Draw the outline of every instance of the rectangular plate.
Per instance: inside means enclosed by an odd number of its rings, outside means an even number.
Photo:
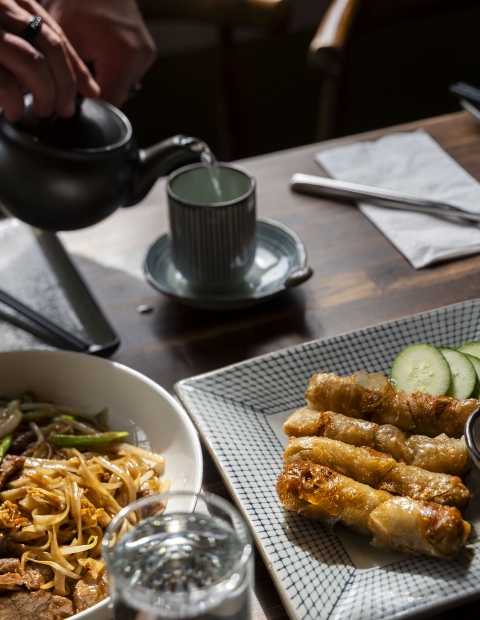
[[[103,313],[56,235],[33,228],[13,218],[0,218],[0,288],[71,333],[99,347],[95,354],[106,356],[110,354],[119,346],[119,339]],[[54,336],[9,307],[0,302],[0,350],[51,348],[62,347]]]
[[[447,608],[480,596],[480,541],[474,527],[468,545],[451,561],[421,556],[392,555],[387,560],[382,556],[368,564],[367,570],[353,562],[346,549],[367,542],[353,532],[349,540],[329,531],[320,524],[284,510],[276,495],[275,485],[282,468],[283,447],[270,415],[282,418],[287,412],[305,405],[305,391],[311,376],[320,370],[346,376],[362,369],[388,375],[392,361],[402,348],[410,344],[423,342],[454,347],[471,340],[480,340],[480,300],[473,300],[279,351],[203,375],[184,380],[175,385],[176,392],[198,428],[238,505],[249,523],[258,546],[291,617],[300,620],[383,620],[416,616]],[[473,492],[480,490],[480,483],[473,478],[467,484]]]

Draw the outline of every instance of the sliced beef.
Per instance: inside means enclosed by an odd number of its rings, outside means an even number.
[[[5,558],[0,560],[0,574],[15,572],[19,572],[19,569],[23,571],[20,560],[16,558]]]
[[[107,580],[105,571],[100,575],[92,573],[92,571],[88,571],[84,577],[75,584],[73,595],[75,606],[78,613],[98,603],[108,597],[108,591]],[[2,619],[0,614],[0,620]]]
[[[38,590],[43,584],[48,582],[51,578],[51,570],[49,572],[38,570],[27,563],[24,570],[19,559],[13,558],[0,559],[0,590],[16,590],[25,587],[29,590]]]
[[[30,430],[25,430],[27,431],[22,432],[13,440],[11,445],[9,449],[9,454],[14,455],[20,455],[33,443],[37,440],[37,438],[34,432]]]
[[[21,469],[22,469],[25,461],[25,457],[21,456],[16,456],[7,454],[1,463],[0,468],[0,490],[2,490],[7,479],[12,475]]]
[[[27,563],[26,566],[28,568],[32,568],[36,571],[41,575],[43,579],[43,583],[47,583],[54,579],[54,573],[53,569],[49,566],[36,563],[32,566]]]
[[[0,530],[0,558],[11,558],[15,553],[15,546],[9,535],[4,531]]]
[[[70,617],[75,613],[72,602],[64,597],[53,595],[49,592],[40,590],[33,592],[12,592],[0,598],[0,620],[26,620],[30,619],[41,620],[63,620]]]

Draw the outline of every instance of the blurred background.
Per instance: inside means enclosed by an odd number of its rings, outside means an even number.
[[[123,107],[132,122],[139,144],[144,147],[179,132],[204,139],[219,159],[226,161],[285,149],[326,139],[456,111],[460,106],[448,93],[448,85],[461,80],[480,87],[480,7],[476,0],[293,0],[140,0],[139,4],[158,48],[158,58],[142,82],[142,90]]]

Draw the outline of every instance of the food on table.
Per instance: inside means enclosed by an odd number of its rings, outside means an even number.
[[[25,618],[31,613],[38,614],[39,610],[48,609],[49,620],[61,620],[90,607],[108,596],[104,562],[100,556],[104,530],[113,517],[125,506],[138,498],[168,490],[169,482],[160,479],[164,464],[163,456],[121,441],[129,433],[109,431],[105,423],[106,409],[95,416],[63,406],[31,402],[32,398],[24,397],[25,402],[5,400],[0,403],[10,414],[3,417],[8,420],[13,410],[19,421],[14,429],[8,428],[9,438],[0,467],[0,558],[0,615],[0,619],[14,617],[14,610],[23,609]]]
[[[470,498],[470,493],[459,477],[440,473],[430,472],[424,469],[399,463],[389,455],[366,447],[358,447],[323,437],[303,437],[299,438],[291,438],[284,455],[284,465],[287,466],[295,460],[306,460],[327,467],[356,481],[370,486],[376,489],[388,491],[395,495],[400,495],[464,509]]]
[[[452,379],[446,395],[460,399],[475,397],[478,395],[478,391],[477,374],[473,365],[468,356],[454,349],[447,347],[437,347],[450,366]]]
[[[470,341],[458,347],[456,349],[465,354],[468,354],[477,358],[480,358],[480,341]]]
[[[308,461],[300,460],[292,463],[279,475],[277,486],[278,496],[287,509],[295,511],[311,519],[318,520],[330,527],[339,522],[362,534],[374,536],[370,544],[380,548],[447,558],[453,557],[466,542],[471,526],[463,520],[458,509],[429,502],[394,496],[385,491],[373,489],[367,485],[357,482],[326,467]]]
[[[392,364],[391,373],[391,380],[395,387],[410,393],[419,392],[434,394],[445,394],[454,398],[463,399],[480,396],[480,341],[471,341],[455,349],[443,346],[435,347],[425,343],[409,345],[399,353]]]
[[[465,474],[469,467],[469,457],[464,438],[459,439],[449,438],[445,433],[433,438],[423,435],[409,435],[390,424],[382,425],[328,411],[324,412],[316,411],[305,407],[295,412],[288,418],[283,427],[284,432],[290,437],[322,436],[359,447],[364,446],[390,454],[395,460],[431,471],[459,476]]]
[[[396,387],[409,393],[422,392],[433,394],[446,394],[449,389],[452,378],[450,366],[446,359],[438,349],[427,344],[414,344],[403,349],[398,355],[393,362],[390,375]]]
[[[312,408],[321,411],[332,411],[353,417],[360,418],[380,424],[392,424],[403,430],[434,437],[444,433],[451,437],[460,438],[463,434],[464,425],[470,414],[480,405],[480,401],[476,399],[460,400],[446,396],[418,393],[410,394],[404,391],[395,389],[387,378],[379,374],[362,371],[348,377],[340,377],[332,373],[320,373],[313,376],[306,392],[307,401]]]
[[[475,396],[480,395],[480,358],[470,354],[467,352],[462,352],[465,357],[471,362],[475,370],[476,376],[476,385],[477,393],[473,395]]]
[[[464,425],[469,416],[480,404],[478,399],[459,399],[442,394],[412,393],[396,388],[382,375],[362,371],[348,377],[340,377],[332,373],[318,373],[311,378],[306,394],[309,407],[298,410],[287,419],[282,429],[291,438],[284,454],[284,471],[278,478],[277,490],[280,500],[288,508],[331,527],[338,521],[360,533],[372,537],[371,544],[381,548],[451,558],[465,544],[471,526],[462,519],[460,511],[467,506],[471,493],[457,475],[468,472],[469,458],[463,435]],[[404,353],[396,370],[413,385],[405,360],[413,364],[426,356],[446,372],[441,382],[434,376],[439,391],[471,394],[473,382],[478,393],[475,365],[463,354],[451,349],[417,345]],[[422,388],[431,383],[430,368],[418,364],[415,373]],[[455,376],[464,359],[470,383]]]
[[[332,439],[336,439],[352,445],[374,447],[375,435],[379,425],[375,423],[360,419],[347,416],[329,411],[318,411],[307,407],[303,407],[290,415],[283,426],[283,431],[290,437],[323,436]]]

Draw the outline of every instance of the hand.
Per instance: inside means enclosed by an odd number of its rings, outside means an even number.
[[[18,120],[23,112],[24,104],[22,86],[33,94],[33,107],[37,114],[47,117],[56,114],[63,117],[70,117],[75,111],[74,101],[77,91],[87,97],[96,97],[101,92],[88,70],[68,41],[61,29],[41,6],[33,0],[0,0],[0,101],[5,117],[11,121]],[[21,37],[34,14],[40,16],[43,21],[40,29],[31,44]]]
[[[93,63],[95,71],[95,78],[100,86],[102,98],[118,107],[126,100],[131,86],[137,83],[153,62],[156,52],[154,43],[144,23],[134,0],[45,0],[44,6],[63,29],[77,52],[84,61]]]

